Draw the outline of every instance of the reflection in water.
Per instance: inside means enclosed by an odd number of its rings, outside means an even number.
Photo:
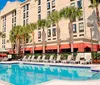
[[[95,72],[93,72],[89,69],[91,68],[84,68],[82,69],[78,68],[62,67],[55,67],[43,66],[27,65],[19,65],[15,64],[17,65],[0,65],[0,79],[11,83],[15,85],[33,85],[45,82],[51,80],[55,79],[68,80],[86,80],[93,79],[97,79],[97,76],[99,80],[100,78],[100,74]]]

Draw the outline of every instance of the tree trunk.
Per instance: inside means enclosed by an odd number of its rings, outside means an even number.
[[[14,53],[14,44],[13,43],[11,44],[12,48],[12,53]]]
[[[16,53],[17,55],[18,53],[18,41],[16,37],[16,48],[15,46],[16,50],[15,49]]]
[[[100,25],[99,22],[99,13],[98,6],[96,6],[96,11],[97,21],[98,25]]]
[[[20,52],[20,42],[19,38],[15,39],[17,40],[17,48],[16,46],[17,50],[16,49],[17,52],[15,53],[19,54]]]
[[[24,36],[22,39],[23,46],[22,50],[23,48],[23,56],[25,53],[25,47]]]
[[[71,51],[73,57],[74,48],[73,43],[74,40],[73,39],[73,25],[71,21],[70,21],[69,25],[69,29],[70,41]]]
[[[34,41],[34,32],[32,33],[33,39],[33,55],[34,53],[34,46],[35,48],[34,44],[35,46]]]
[[[42,33],[42,37],[43,49],[43,54],[45,54],[45,44],[46,34],[44,30],[44,27]]]
[[[57,22],[57,52],[59,55],[60,51],[60,28]]]

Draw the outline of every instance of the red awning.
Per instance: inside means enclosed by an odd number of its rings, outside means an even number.
[[[9,54],[13,54],[13,51],[11,50],[9,50]]]
[[[92,45],[88,43],[84,43],[84,48],[88,47],[91,48],[92,46]]]
[[[54,46],[46,46],[46,50],[53,50],[57,49],[57,45],[52,45]]]
[[[38,47],[35,47],[35,50],[42,50],[42,46]]]
[[[70,45],[68,44],[62,44],[61,46],[60,44],[60,49],[65,49],[70,48]]]
[[[1,54],[0,52],[0,57],[7,57],[7,54],[3,54],[5,53]]]
[[[32,47],[28,47],[24,49],[26,50],[24,51],[31,51],[32,49]]]

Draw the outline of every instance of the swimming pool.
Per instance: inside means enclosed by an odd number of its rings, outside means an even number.
[[[1,80],[11,83],[15,85],[34,85],[48,81],[55,79],[66,80],[71,80],[73,81],[78,80],[76,81],[85,80],[95,80],[100,79],[100,72],[95,72],[90,70],[92,69],[88,68],[83,68],[67,67],[62,67],[52,66],[34,65],[16,64],[8,64],[10,65],[4,64],[0,64],[0,80]]]

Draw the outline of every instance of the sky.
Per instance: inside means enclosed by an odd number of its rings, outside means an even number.
[[[12,2],[17,0],[0,0],[0,10],[2,10],[5,5],[6,5],[7,1],[11,1]],[[25,1],[23,0],[18,0],[21,1]]]

